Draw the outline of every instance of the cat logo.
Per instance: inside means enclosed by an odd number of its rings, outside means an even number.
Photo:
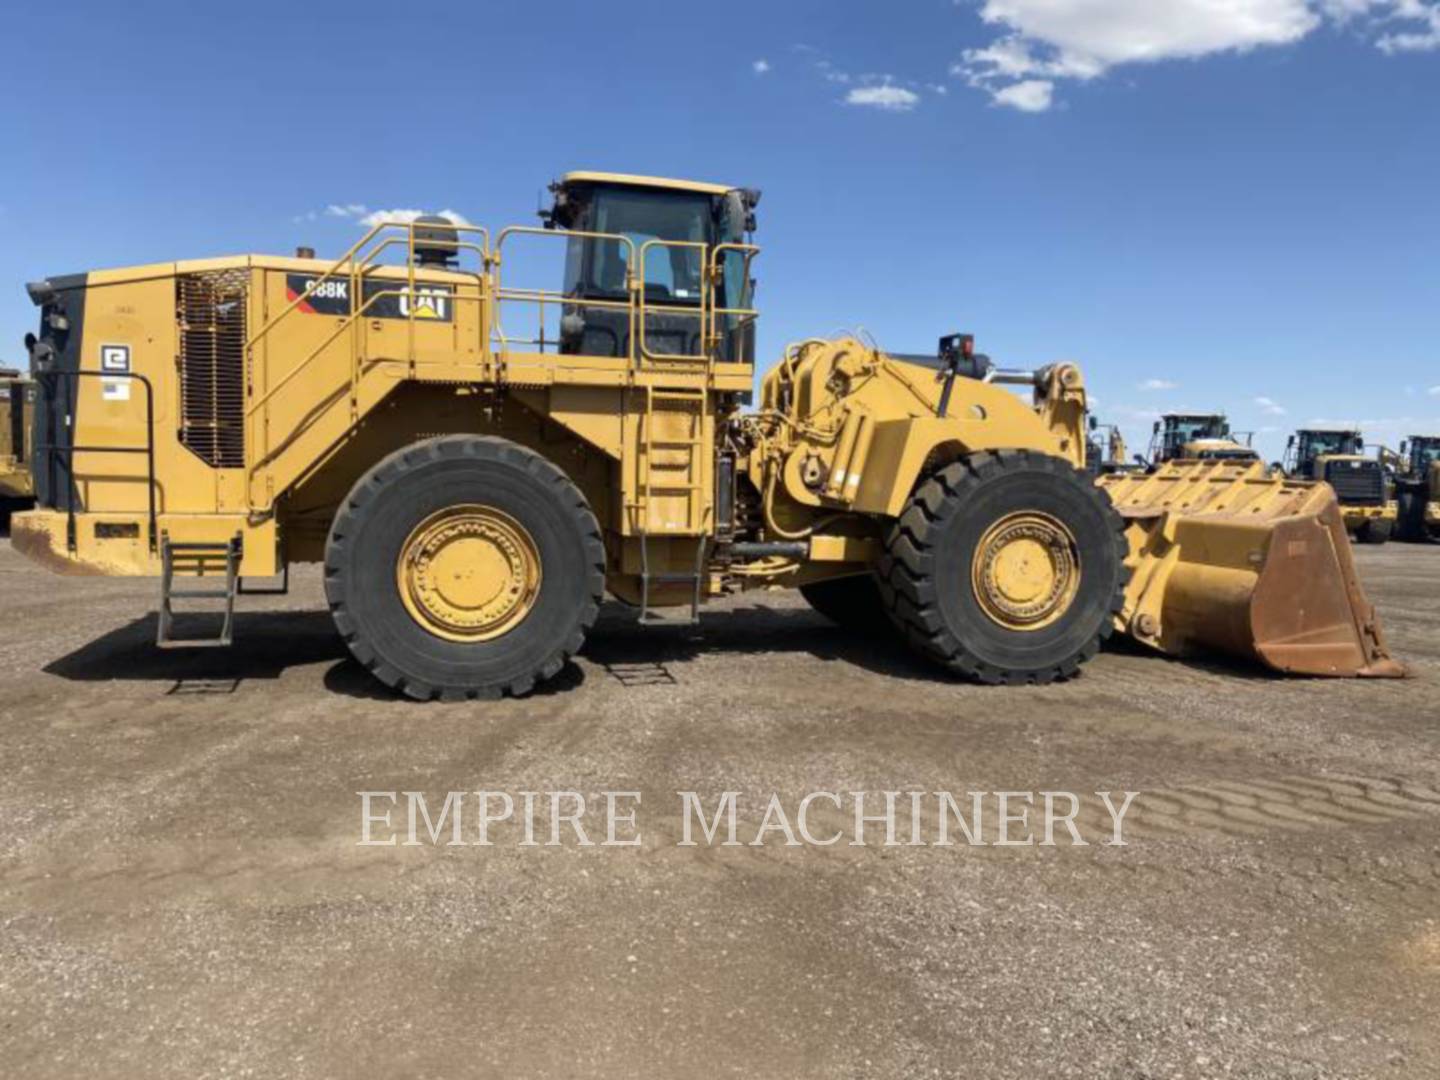
[[[442,287],[433,287],[417,286],[412,295],[403,291],[399,296],[399,310],[401,317],[444,321],[448,319],[449,290]]]

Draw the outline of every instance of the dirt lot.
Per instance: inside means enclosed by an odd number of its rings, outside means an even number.
[[[701,630],[640,631],[622,611],[607,611],[586,655],[544,694],[505,703],[422,706],[386,697],[348,657],[330,627],[314,572],[300,575],[289,598],[246,600],[234,650],[163,654],[152,649],[155,583],[52,578],[0,547],[0,1072],[12,1077],[162,1076],[1353,1077],[1440,1074],[1440,548],[1392,547],[1358,553],[1396,650],[1419,676],[1403,683],[1290,682],[1111,650],[1069,686],[993,691],[941,681],[897,646],[846,635],[786,596],[746,598],[707,613]],[[772,791],[793,806],[807,791],[1070,791],[1091,795],[1078,821],[1091,847],[783,846],[680,846],[679,791],[739,792],[748,840]],[[361,846],[360,791],[475,791],[640,790],[641,847],[523,846],[498,826],[495,846]],[[1143,791],[1115,848],[1094,791]]]

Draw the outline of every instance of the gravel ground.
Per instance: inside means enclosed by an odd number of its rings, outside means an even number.
[[[1440,548],[1359,549],[1362,573],[1413,680],[1386,683],[1281,681],[1231,667],[1176,663],[1117,647],[1068,686],[994,691],[945,681],[887,640],[867,641],[830,626],[789,595],[748,596],[713,608],[698,629],[640,630],[624,612],[607,610],[585,655],[544,692],[518,702],[422,706],[388,697],[348,658],[328,622],[315,572],[299,572],[290,597],[245,600],[234,649],[161,653],[152,648],[154,582],[52,578],[0,547],[0,1072],[9,1077],[456,1077],[1437,1077],[1440,1056]],[[922,806],[920,846],[885,846],[874,823],[865,846],[786,846],[778,829],[759,846],[684,845],[679,791],[738,792],[740,840],[751,840],[773,792],[789,812],[815,790],[849,792],[1073,791],[1083,796],[1076,824],[1087,845],[1001,846],[990,814],[976,846],[935,847],[933,811]],[[603,835],[603,791],[640,791],[639,846],[558,845],[524,846],[513,822],[493,827],[494,845],[361,846],[361,791],[423,791],[434,810],[447,791],[584,792],[589,833]],[[1139,791],[1119,848],[1095,791]],[[809,822],[814,834],[851,830],[850,809],[819,802]],[[898,834],[911,837],[907,796]]]

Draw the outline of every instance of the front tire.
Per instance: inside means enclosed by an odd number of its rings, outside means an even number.
[[[1127,547],[1123,523],[1106,494],[1087,476],[1062,459],[1024,450],[976,453],[949,465],[921,484],[888,534],[879,581],[891,618],[917,650],[959,676],[987,684],[1044,684],[1074,676],[1113,631],[1113,615],[1123,607]]]
[[[1394,539],[1408,543],[1425,543],[1429,538],[1425,517],[1427,499],[1425,491],[1405,491],[1397,493],[1398,515],[1394,531]]]
[[[1374,545],[1384,545],[1391,539],[1394,523],[1388,520],[1380,519],[1371,519],[1360,529],[1359,538],[1363,543]]]
[[[336,515],[326,548],[325,591],[338,629],[354,656],[383,683],[413,698],[456,700],[526,694],[539,681],[553,677],[580,648],[598,613],[604,586],[604,552],[598,525],[581,492],[557,467],[528,449],[495,437],[448,436],[417,443],[387,456],[357,483]]]

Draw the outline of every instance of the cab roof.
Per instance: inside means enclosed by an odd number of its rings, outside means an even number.
[[[659,188],[713,195],[723,195],[735,189],[731,186],[688,180],[594,171],[573,171],[562,176],[562,183],[602,183],[640,187]]]

